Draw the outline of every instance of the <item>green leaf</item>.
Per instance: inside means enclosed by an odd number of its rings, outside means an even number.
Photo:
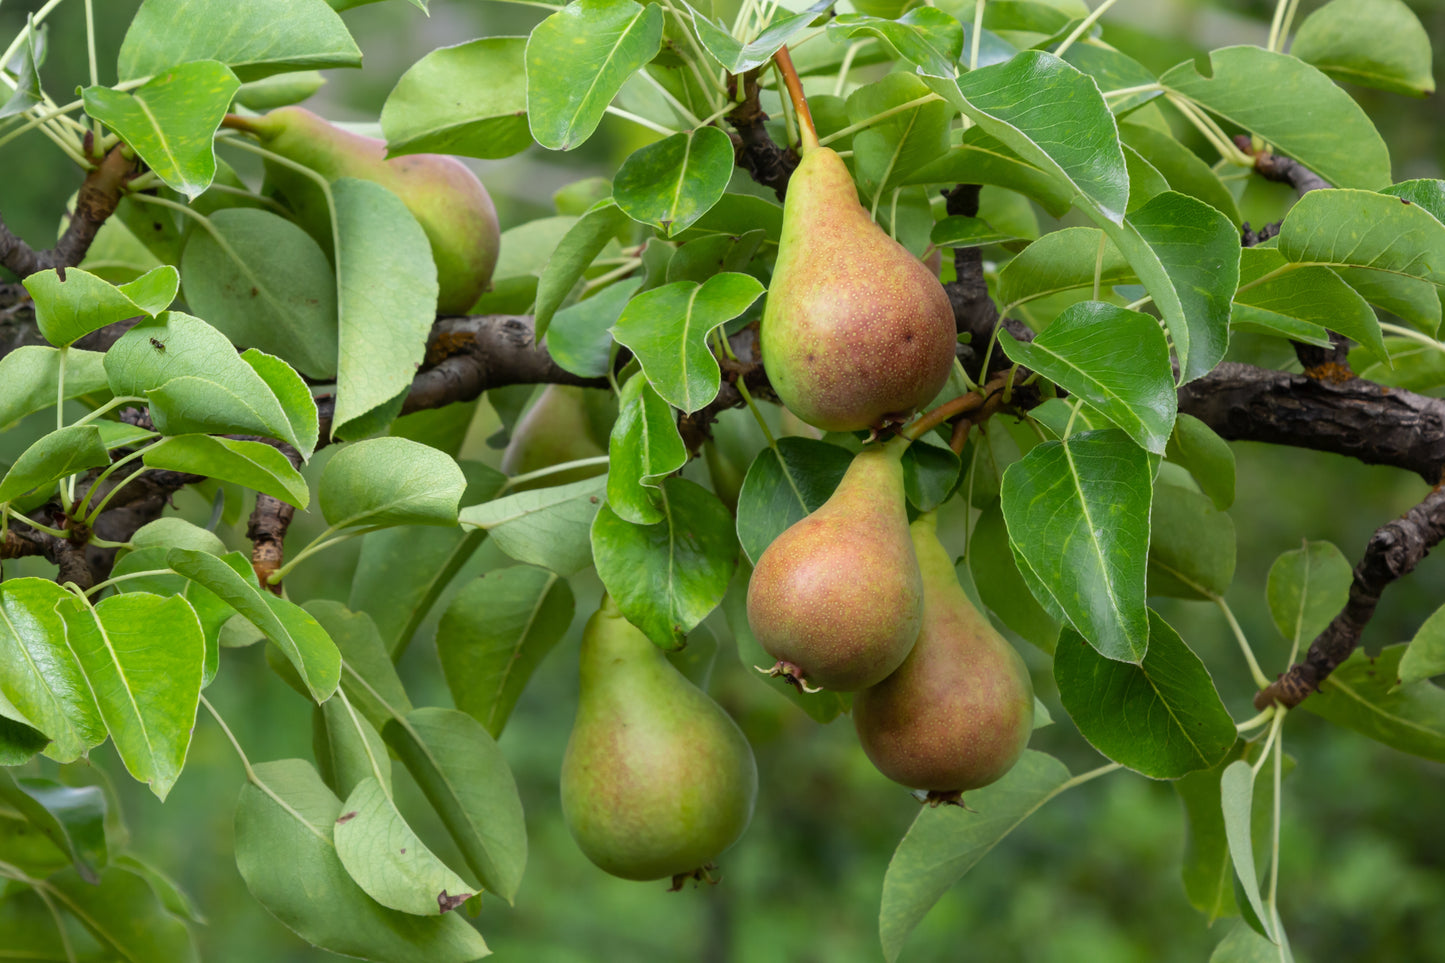
[[[665,649],[680,648],[684,637],[721,602],[736,565],[738,548],[731,514],[716,496],[696,484],[680,478],[668,478],[659,492],[664,519],[653,525],[632,525],[604,504],[594,520],[590,537],[599,578],[628,620],[644,631],[654,643]]]
[[[1155,318],[1094,300],[1069,306],[1033,342],[1020,342],[1004,336],[999,343],[1010,359],[1025,365],[1079,397],[1124,429],[1142,448],[1163,454],[1178,407],[1167,343]]]
[[[921,437],[908,448],[902,456],[905,496],[909,505],[921,512],[933,511],[954,493],[962,466],[960,459],[942,439],[930,432]]]
[[[1236,925],[1215,948],[1209,959],[1209,963],[1277,963],[1281,958],[1281,948],[1242,923]]]
[[[1388,361],[1378,320],[1366,300],[1332,270],[1326,266],[1291,264],[1278,249],[1255,247],[1241,250],[1240,286],[1234,297],[1236,303],[1335,330],[1370,348],[1381,361]]]
[[[142,460],[146,467],[196,474],[231,482],[269,495],[304,510],[309,502],[309,489],[304,479],[287,458],[273,446],[261,442],[241,441],[201,434],[175,435],[146,450]]]
[[[1249,762],[1239,759],[1226,767],[1221,778],[1221,804],[1228,848],[1233,862],[1236,874],[1255,916],[1268,928],[1269,915],[1264,910],[1255,867],[1251,828],[1255,774]]]
[[[1409,644],[1399,663],[1399,682],[1403,685],[1429,679],[1445,672],[1445,607],[1441,607],[1425,620]]]
[[[707,343],[707,337],[714,329],[744,313],[764,292],[762,284],[748,274],[728,273],[715,275],[702,285],[688,281],[675,282],[637,295],[628,304],[612,330],[616,340],[634,352],[653,387],[669,403],[689,414],[702,408],[716,396],[721,384],[720,368]]]
[[[44,59],[45,47],[45,36],[48,31],[48,25],[35,26],[33,14],[28,14],[23,45],[19,47],[19,63],[13,74],[14,89],[4,103],[0,105],[0,120],[18,115],[43,102],[44,96],[38,69]],[[9,70],[12,64],[3,64]]]
[[[57,609],[65,623],[65,639],[95,696],[97,709],[126,767],[137,780],[148,783],[157,797],[164,801],[184,763],[199,701],[205,652],[204,636],[195,612],[187,601],[177,596],[165,598],[147,593],[127,593],[106,598],[93,608],[73,599],[59,603]]]
[[[674,134],[637,150],[619,167],[614,180],[614,196],[618,207],[634,220],[654,227],[670,238],[691,226],[723,196],[732,174],[734,151],[730,138],[720,128],[708,126]]]
[[[907,73],[894,73],[854,91],[847,100],[848,118],[854,123],[872,122],[867,129],[855,135],[852,140],[854,166],[860,191],[864,197],[879,200],[884,193],[905,182],[910,174],[945,154],[949,146],[949,128],[955,113],[947,102],[937,99],[922,103],[913,103],[929,95],[929,86],[917,77]],[[873,118],[890,111],[898,111],[880,121]],[[912,102],[914,106],[899,110]]]
[[[598,477],[560,486],[522,492],[463,509],[459,516],[460,523],[486,530],[501,549],[517,561],[549,569],[565,577],[577,573],[592,564],[590,530],[605,490],[606,477]]]
[[[298,71],[269,77],[242,84],[237,93],[235,100],[236,105],[258,112],[265,112],[278,107],[299,103],[310,98],[325,84],[326,78],[318,71]]]
[[[1205,494],[1210,497],[1217,509],[1226,510],[1233,504],[1235,495],[1235,462],[1233,449],[1207,425],[1192,415],[1181,413],[1176,419],[1165,453],[1168,460],[1187,469]]]
[[[775,7],[771,21],[753,40],[745,44],[732,36],[728,29],[703,16],[697,9],[689,6],[688,10],[698,37],[705,49],[730,73],[741,74],[767,63],[777,51],[795,36],[808,28],[819,15],[833,6],[835,0],[820,0],[802,12],[793,13],[781,7]]]
[[[0,771],[0,804],[5,804],[53,843],[60,852],[66,855],[82,879],[90,884],[98,881],[97,869],[106,863],[107,845],[104,824],[107,806],[104,792],[97,786],[69,787],[50,779],[16,778],[9,772]]]
[[[1431,70],[1431,47],[1429,35],[1414,12],[1401,0],[1334,0],[1314,12],[1301,23],[1290,45],[1290,54],[1338,79],[1407,95],[1422,96],[1434,92],[1435,85]]]
[[[119,52],[118,72],[122,81],[154,75],[189,61],[214,60],[229,65],[243,82],[290,70],[361,66],[361,53],[340,18],[323,0],[250,0],[240,8],[229,0],[144,0],[129,26]]]
[[[582,377],[604,377],[609,370],[613,343],[612,330],[628,301],[643,283],[643,278],[637,277],[610,285],[594,296],[556,312],[547,330],[546,347],[553,360],[562,368]]]
[[[54,269],[30,275],[22,282],[34,300],[37,327],[52,344],[63,347],[92,332],[112,323],[143,314],[152,316],[167,308],[177,293],[178,276],[174,267],[163,265],[125,285],[117,286],[78,268],[67,268],[63,281]]]
[[[12,717],[16,714],[0,697],[0,766],[18,766],[27,763],[38,753],[45,749],[49,740],[44,733]]]
[[[332,529],[408,525],[456,525],[458,504],[466,487],[466,479],[456,461],[441,451],[401,437],[386,437],[352,443],[339,451],[328,461],[318,483],[318,500],[322,513]]]
[[[397,195],[376,183],[347,177],[331,184],[339,232],[337,259],[340,352],[333,434],[349,438],[347,428],[408,391],[425,354],[426,342],[435,318],[438,293],[437,275],[429,241],[416,219]]]
[[[390,795],[393,784],[390,759],[387,748],[377,728],[346,698],[333,697],[314,709],[312,716],[312,745],[314,757],[324,781],[339,795],[348,795],[363,782],[369,780],[376,782]]]
[[[1084,227],[1071,227],[1048,233],[1033,242],[1003,267],[999,274],[997,296],[1004,314],[1027,301],[1092,285],[1097,275],[1102,286],[1137,281],[1137,274],[1116,246],[1105,238],[1100,230]]]
[[[198,59],[156,73],[149,81],[132,91],[121,91],[96,85],[82,89],[85,112],[114,131],[165,184],[192,200],[210,187],[216,172],[213,138],[241,83],[231,69],[215,60]]]
[[[1051,756],[1027,749],[1017,764],[1000,781],[968,794],[968,809],[947,806],[922,808],[891,859],[884,878],[879,930],[885,957],[890,963],[898,958],[909,935],[941,896],[1003,839],[1034,812],[1067,787],[1070,776],[1063,764]]]
[[[1407,200],[1363,190],[1316,190],[1306,193],[1291,209],[1281,226],[1277,250],[1291,261],[1316,263],[1328,266],[1356,266],[1445,285],[1445,226],[1425,209]]]
[[[1053,655],[1060,632],[1060,624],[1032,595],[1009,548],[1008,535],[1000,505],[996,502],[983,509],[976,523],[970,539],[968,557],[969,569],[981,601],[1006,626],[1046,653]]]
[[[528,566],[514,566],[487,572],[466,586],[449,604],[438,625],[436,643],[443,672],[457,708],[478,719],[494,738],[499,737],[520,695],[540,662],[561,638],[571,623],[575,605],[570,586],[554,573]]]
[[[619,397],[617,419],[612,428],[609,444],[609,469],[607,477],[607,501],[612,510],[625,520],[639,524],[652,524],[662,520],[664,514],[658,504],[662,480],[685,465],[689,456],[678,429],[674,410],[657,393],[640,372],[626,382]]]
[[[856,38],[859,34],[876,36],[896,51],[900,57],[914,65],[923,75],[951,79],[957,75],[959,61],[963,51],[964,29],[957,19],[940,9],[922,5],[895,19],[888,19],[860,14],[841,14],[828,23],[827,32],[830,38]]]
[[[539,341],[548,333],[551,321],[593,261],[624,226],[629,223],[627,215],[611,199],[600,203],[581,216],[562,238],[548,260],[538,280],[534,321],[535,339]]]
[[[1238,910],[1234,897],[1232,862],[1230,858],[1224,823],[1220,790],[1223,766],[1194,772],[1172,782],[1184,808],[1186,834],[1182,870],[1184,888],[1191,905],[1204,914],[1209,925],[1221,917],[1236,915]]]
[[[1121,142],[1139,152],[1157,170],[1164,176],[1173,190],[1195,197],[1224,214],[1235,224],[1240,224],[1241,217],[1234,197],[1211,167],[1192,151],[1168,133],[1140,124],[1125,122],[1120,125]],[[1089,47],[1080,43],[1070,50]]]
[[[1053,663],[1060,699],[1082,735],[1104,755],[1154,779],[1171,779],[1218,764],[1235,742],[1235,725],[1219,697],[1207,669],[1172,627],[1150,610],[1148,651],[1138,665],[1104,658],[1077,633],[1067,629],[1059,639]]]
[[[1320,633],[1344,607],[1353,579],[1351,566],[1337,547],[1327,541],[1306,541],[1301,548],[1282,553],[1270,567],[1266,593],[1273,621],[1283,638],[1305,646]]]
[[[0,481],[0,503],[11,502],[30,491],[53,484],[58,480],[87,469],[110,465],[110,456],[99,431],[94,425],[73,425],[52,432],[38,439],[23,452]]]
[[[168,556],[171,568],[202,585],[218,596],[254,625],[281,650],[303,679],[315,702],[319,704],[330,698],[339,683],[341,658],[336,645],[313,617],[293,603],[259,590],[236,570],[242,566],[249,567],[237,552],[227,557],[240,563],[233,568],[226,560],[201,552],[175,548]]]
[[[1051,54],[1028,49],[1004,63],[967,72],[956,81],[957,93],[949,89],[955,82],[934,80],[930,85],[976,122],[985,132],[1005,144],[1022,159],[1052,177],[1077,200],[1114,223],[1122,223],[1128,196],[1128,177],[1114,119],[1094,80]]]
[[[337,319],[335,275],[323,250],[302,228],[270,211],[250,208],[231,208],[215,212],[208,220],[209,230],[193,231],[185,247],[180,266],[188,305],[237,345],[254,347],[279,356],[313,378],[332,378],[337,370]]]
[[[1397,275],[1387,274],[1363,268],[1339,267],[1333,271],[1364,297],[1367,302],[1395,314],[1429,337],[1435,337],[1441,325],[1441,300],[1435,286],[1429,282]]]
[[[941,157],[904,178],[904,184],[931,184],[943,182],[957,182],[996,185],[1019,193],[1036,201],[1052,216],[1060,217],[1069,209],[1075,193],[1071,182],[1054,176],[1051,165],[1044,167],[1027,161],[981,127],[973,126],[962,134],[961,141]]]
[[[1148,594],[1199,600],[1210,600],[1223,595],[1232,581],[1236,560],[1236,535],[1232,519],[1203,494],[1171,484],[1159,484],[1155,487],[1151,513],[1148,583]]]
[[[461,917],[451,913],[439,919],[413,916],[390,910],[375,902],[351,879],[336,854],[331,836],[343,805],[321,781],[314,769],[303,760],[290,759],[254,765],[259,784],[248,784],[242,789],[235,816],[236,864],[252,895],[287,927],[312,944],[337,953],[385,963],[469,963],[489,953],[480,935]],[[287,853],[284,862],[275,859],[278,852]]]
[[[1401,682],[1400,665],[1409,645],[1403,643],[1384,647],[1376,657],[1370,657],[1359,647],[1320,684],[1319,691],[1300,705],[1336,724],[1356,731],[1399,751],[1445,763],[1445,690],[1426,680]]]
[[[1039,599],[1047,608],[1050,602],[1067,614],[1075,629],[1105,658],[1138,664],[1150,643],[1145,591],[1152,472],[1147,454],[1118,430],[1081,432],[1061,441],[1042,443],[1005,471],[1002,486],[1002,506],[1015,558],[1034,575],[1047,597]]]
[[[188,927],[179,919],[169,914],[146,879],[133,871],[113,865],[102,872],[98,886],[83,879],[71,869],[50,878],[52,900],[79,919],[100,944],[114,953],[112,958],[132,963],[148,963],[159,960],[194,963],[199,960]]]
[[[56,403],[59,390],[59,374],[62,354],[58,349],[36,345],[21,346],[0,359],[0,429],[26,415],[52,406]],[[65,351],[65,372],[64,389],[66,399],[107,390],[108,383],[103,366],[104,354],[72,348]]]
[[[376,901],[392,909],[418,916],[439,915],[455,907],[454,901],[472,895],[472,887],[448,868],[413,832],[388,793],[373,776],[362,781],[348,797],[333,832],[337,855],[353,879]]]
[[[533,143],[527,121],[527,93],[524,55],[527,41],[526,37],[488,37],[431,51],[406,70],[388,96],[381,110],[380,124],[387,143],[388,156],[432,152],[491,159],[510,157]]]
[[[291,429],[288,437],[303,459],[310,460],[319,439],[319,413],[310,389],[301,376],[283,360],[250,347],[242,353],[241,358],[267,385],[280,404]]]
[[[1378,189],[1391,182],[1389,153],[1374,125],[1352,98],[1321,72],[1298,59],[1254,46],[1232,46],[1211,51],[1208,76],[1201,75],[1193,61],[1183,62],[1161,75],[1160,84],[1267,141],[1278,151],[1295,159],[1336,187]],[[1308,103],[1310,110],[1301,110],[1299,105]]]
[[[778,439],[776,448],[765,448],[756,455],[745,477],[739,494],[736,526],[738,539],[749,560],[754,563],[777,536],[826,502],[838,485],[854,455],[845,448],[804,437],[786,436]]]
[[[170,572],[168,562],[169,547],[155,546],[129,552],[117,561],[111,572],[112,577],[129,576],[116,587],[117,592],[147,592],[163,596],[178,595],[184,598],[196,612],[205,640],[205,657],[202,674],[202,689],[210,684],[219,668],[219,639],[223,626],[235,615],[235,611],[213,593],[196,583]],[[215,554],[208,548],[200,550]],[[149,572],[162,574],[140,574]]]
[[[527,843],[522,808],[512,774],[500,749],[482,725],[466,713],[442,708],[420,708],[386,724],[382,734],[416,781],[465,859],[484,887],[511,903],[515,896],[526,861]]]
[[[1400,198],[1423,208],[1438,220],[1445,222],[1445,180],[1427,178],[1404,181],[1382,189],[1380,193]]]
[[[393,715],[409,712],[412,706],[375,624],[367,613],[350,611],[339,603],[317,598],[305,604],[305,609],[335,642],[342,655],[344,665],[340,684],[351,703],[378,732]]]
[[[611,102],[628,78],[658,53],[663,37],[663,9],[653,4],[642,6],[630,0],[575,0],[534,28],[527,43],[526,62],[528,119],[533,138],[546,149],[570,150],[590,137]]]

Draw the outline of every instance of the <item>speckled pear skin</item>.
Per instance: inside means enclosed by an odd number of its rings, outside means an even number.
[[[740,837],[750,821],[757,790],[757,771],[752,751],[741,730],[718,704],[680,674],[645,634],[627,622],[610,598],[606,598],[585,628],[581,647],[579,708],[561,769],[561,803],[567,825],[583,853],[600,868],[622,878],[641,881],[693,875],[706,867]]]
[[[952,558],[936,537],[936,516],[930,513],[917,519],[910,528],[923,579],[923,624],[918,642],[900,668],[888,678],[854,696],[852,712],[859,739],[868,757],[885,776],[907,787],[946,795],[990,785],[1011,769],[1026,748],[1033,727],[1034,697],[1029,672],[1017,652],[971,603],[957,580]]]
[[[457,158],[438,154],[417,154],[386,158],[386,142],[339,128],[304,108],[288,105],[251,120],[250,126],[269,150],[311,168],[331,180],[350,176],[381,184],[400,197],[422,227],[431,245],[439,281],[438,314],[465,314],[487,288],[499,253],[499,226],[493,201],[475,173]],[[268,176],[291,204],[303,226],[330,252],[332,245],[329,213],[321,193],[306,176],[277,164],[268,164]]]
[[[922,580],[908,532],[901,455],[907,444],[898,439],[885,445],[869,447],[855,456],[834,494],[818,509],[783,532],[761,555],[749,583],[747,604],[750,627],[761,645],[779,662],[792,665],[806,685],[839,691],[855,691],[880,682],[900,665],[919,636],[922,611]]]
[[[950,375],[956,343],[956,326],[950,303],[936,275],[873,222],[858,201],[856,189],[843,160],[831,149],[819,147],[808,150],[789,180],[778,254],[761,325],[762,359],[772,386],[783,403],[806,423],[831,431],[861,430],[901,421],[936,397]]]

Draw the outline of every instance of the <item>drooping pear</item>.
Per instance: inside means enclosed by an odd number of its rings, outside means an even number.
[[[842,159],[830,148],[810,146],[805,136],[803,157],[788,183],[778,254],[761,324],[762,359],[774,390],[786,406],[805,422],[826,430],[853,431],[901,421],[939,394],[952,368],[957,332],[952,309],[937,274],[875,224],[859,202],[854,183]]]
[[[883,774],[902,785],[929,792],[931,801],[956,801],[963,791],[980,788],[1001,778],[1023,754],[1033,728],[1034,698],[1030,677],[1021,657],[969,600],[958,581],[951,556],[937,538],[937,517],[930,512],[917,519],[909,528],[923,577],[923,624],[917,644],[898,670],[880,683],[855,695],[852,710],[857,734],[868,757]]]
[[[781,533],[760,556],[748,586],[748,622],[759,643],[779,661],[774,671],[802,685],[852,692],[880,682],[902,663],[918,637],[922,613],[922,579],[908,531],[901,455],[908,442],[902,438],[867,448],[855,456],[833,495],[819,508]]]
[[[387,159],[386,142],[342,129],[300,106],[285,106],[253,119],[228,116],[226,124],[256,135],[268,150],[312,169],[329,180],[351,177],[374,181],[395,193],[415,216],[430,241],[439,279],[438,314],[464,314],[488,287],[499,250],[499,226],[493,201],[476,175],[459,158],[436,154],[410,154]],[[323,195],[306,175],[274,163],[267,165],[267,176],[296,213],[298,220],[329,252],[332,246],[330,218]]]
[[[675,888],[687,877],[705,875],[712,861],[739,838],[750,821],[757,790],[756,763],[744,734],[720,706],[680,674],[644,633],[627,622],[612,599],[607,598],[585,627],[581,646],[579,706],[561,770],[561,799],[564,816],[576,843],[594,864],[609,873],[632,881],[672,878]]]
[[[616,403],[611,393],[577,386],[552,384],[546,387],[516,425],[501,462],[501,471],[510,476],[521,475],[568,462],[606,455],[611,422],[616,418]],[[606,472],[606,463],[552,474],[513,486],[512,491],[579,481]]]

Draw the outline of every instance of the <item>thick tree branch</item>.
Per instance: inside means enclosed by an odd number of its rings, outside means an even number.
[[[1294,665],[1274,682],[1255,696],[1255,706],[1261,710],[1275,703],[1291,709],[1317,689],[1333,670],[1346,660],[1356,646],[1384,591],[1391,583],[1412,571],[1431,549],[1445,538],[1445,488],[1438,488],[1403,516],[1379,528],[1370,539],[1362,559],[1355,568],[1346,606],[1311,644],[1303,662]]]
[[[797,153],[790,148],[778,147],[764,127],[769,116],[760,108],[757,78],[760,67],[730,79],[732,83],[743,83],[744,99],[726,117],[734,129],[733,140],[735,152],[735,165],[745,170],[758,183],[773,190],[780,201],[784,199],[788,181],[799,160]]]
[[[78,265],[84,257],[101,226],[114,211],[121,197],[123,186],[135,170],[134,158],[127,158],[123,147],[118,145],[88,173],[78,193],[69,224],[54,248],[48,251],[37,252],[15,235],[0,220],[0,263],[22,279],[33,273],[54,268],[62,269]]]

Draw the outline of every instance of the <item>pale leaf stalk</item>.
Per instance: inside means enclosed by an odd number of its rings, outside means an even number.
[[[110,587],[130,580],[142,578],[175,575],[180,574],[169,568],[148,570],[118,575],[97,583],[84,592],[87,597],[95,595]]]
[[[841,63],[839,72],[833,92],[834,96],[842,96],[845,89],[846,81],[853,62],[865,41],[854,41],[848,48]]]
[[[607,464],[609,460],[609,455],[600,455],[566,462],[507,478],[498,491],[497,498],[517,485],[575,469]]]
[[[701,120],[662,84],[645,66],[638,74],[655,88],[691,128],[705,127],[705,122]],[[726,112],[727,108],[722,111]]]
[[[977,69],[979,57],[982,23],[986,0],[975,0],[973,27],[969,56],[969,71]]]
[[[1096,23],[1105,12],[1117,2],[1117,0],[1103,0],[1065,39],[1054,52],[1055,56],[1062,58],[1065,52]]]
[[[609,104],[604,110],[611,115],[630,121],[664,136],[669,136],[680,132],[674,129],[658,123],[634,113]]]
[[[909,110],[915,109],[930,102],[943,100],[941,96],[935,93],[930,93],[888,109],[859,122],[833,132],[826,136],[819,139],[819,146],[826,146],[830,143],[869,127],[874,124]]]
[[[1227,602],[1220,595],[1210,595],[1212,599],[1221,610],[1240,647],[1252,676],[1257,686],[1261,689],[1267,688],[1271,684],[1260,668],[1252,649],[1244,632]]]
[[[1386,322],[1380,322],[1380,329],[1386,333],[1414,341],[1432,348],[1438,351],[1445,352],[1445,344],[1422,333],[1406,327]]]

